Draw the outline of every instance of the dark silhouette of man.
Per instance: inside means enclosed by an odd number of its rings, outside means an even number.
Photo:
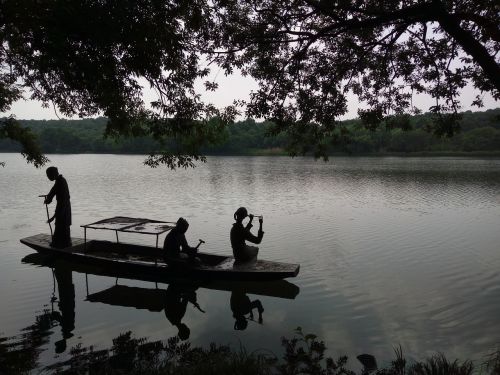
[[[259,248],[255,246],[246,245],[245,241],[248,241],[257,244],[261,243],[264,233],[262,228],[263,222],[263,218],[259,217],[259,224],[260,224],[257,237],[250,232],[253,225],[252,223],[254,216],[248,214],[247,208],[241,207],[234,213],[234,218],[236,222],[231,229],[230,234],[231,245],[233,250],[233,254],[236,262],[245,262],[256,258],[258,253]],[[247,225],[244,227],[242,222],[248,215],[249,221]]]
[[[177,220],[176,227],[169,232],[165,238],[164,243],[164,256],[167,263],[169,260],[181,257],[181,252],[186,253],[191,260],[194,260],[197,252],[197,248],[189,246],[186,239],[185,234],[189,227],[189,223],[182,217]]]
[[[61,248],[71,246],[70,227],[72,223],[70,196],[67,182],[65,178],[59,173],[57,168],[52,166],[52,167],[47,168],[46,173],[49,180],[55,182],[49,193],[46,197],[44,203],[49,205],[56,196],[57,203],[54,215],[47,221],[50,223],[55,219],[55,229],[51,245],[52,247]]]

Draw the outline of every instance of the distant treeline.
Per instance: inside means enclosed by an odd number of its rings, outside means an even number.
[[[461,122],[461,132],[451,138],[439,138],[424,130],[432,123],[432,116],[427,114],[415,116],[410,119],[411,130],[391,129],[380,129],[373,131],[364,128],[358,120],[349,120],[344,123],[349,130],[351,140],[345,145],[330,148],[332,153],[345,152],[356,154],[404,153],[420,152],[424,153],[485,152],[500,152],[500,108],[483,112],[464,112]],[[30,128],[37,134],[43,153],[118,153],[145,154],[162,149],[152,138],[142,137],[115,140],[103,138],[107,118],[68,120],[20,120],[23,126]],[[259,154],[276,154],[285,153],[288,140],[286,134],[275,136],[267,136],[272,124],[268,122],[259,122],[250,119],[229,125],[220,137],[217,144],[203,149],[202,153],[224,155]],[[13,152],[20,151],[19,145],[7,139],[0,139],[0,152]]]

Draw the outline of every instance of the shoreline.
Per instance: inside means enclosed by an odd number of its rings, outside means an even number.
[[[469,152],[441,151],[429,151],[407,152],[389,152],[367,153],[352,153],[340,152],[329,154],[328,157],[477,157],[500,158],[500,150],[498,151],[473,151]],[[238,153],[200,153],[200,156],[225,156],[229,157],[240,156],[274,156],[295,158],[296,157],[309,157],[314,158],[312,154],[290,156],[285,150],[269,149],[256,149]],[[136,155],[146,156],[150,155],[145,153],[103,152],[50,152],[43,155]],[[21,151],[6,151],[0,150],[0,154],[21,154]]]

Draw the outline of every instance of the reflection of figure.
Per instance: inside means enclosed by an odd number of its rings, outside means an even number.
[[[250,314],[250,319],[254,320],[253,319],[253,309],[257,308],[259,316],[259,323],[263,323],[262,314],[264,310],[261,302],[258,300],[251,301],[244,290],[236,289],[231,293],[230,304],[233,315],[235,319],[234,329],[239,330],[246,330],[248,323],[247,319],[244,315]]]
[[[50,181],[56,181],[45,199],[45,204],[50,204],[55,196],[57,200],[55,212],[53,216],[47,221],[52,222],[55,218],[55,229],[51,246],[59,248],[71,246],[70,227],[72,223],[71,214],[71,209],[70,196],[67,182],[63,176],[59,174],[57,167],[50,167],[45,171]]]
[[[254,215],[249,215],[245,207],[241,207],[235,212],[234,217],[237,223],[234,223],[230,233],[230,238],[234,256],[236,262],[243,262],[248,261],[256,257],[258,252],[258,247],[246,245],[246,240],[256,244],[259,244],[262,240],[264,233],[262,229],[263,220],[261,216],[259,219],[260,224],[257,237],[250,232]],[[245,228],[242,222],[248,215],[249,221]]]
[[[178,219],[175,227],[168,233],[164,241],[164,254],[167,262],[169,259],[167,258],[179,258],[181,251],[187,254],[190,259],[194,259],[197,252],[197,248],[191,247],[188,244],[185,235],[186,232],[189,227],[189,223],[182,217]]]
[[[56,311],[52,313],[52,319],[58,321],[61,326],[62,334],[63,338],[55,343],[56,349],[56,353],[63,353],[66,349],[66,340],[73,336],[72,332],[75,327],[75,292],[74,285],[72,281],[72,271],[64,268],[56,267],[54,271],[58,286],[59,302],[58,304],[60,312]]]
[[[202,312],[204,312],[197,303],[196,290],[198,288],[188,288],[173,284],[170,284],[165,293],[165,307],[164,311],[166,316],[170,323],[178,328],[178,335],[181,340],[185,340],[189,338],[190,334],[190,330],[185,323],[181,323],[186,311],[188,303],[190,302],[198,309]]]

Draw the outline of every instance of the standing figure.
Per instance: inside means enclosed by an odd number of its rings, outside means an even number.
[[[252,227],[253,215],[248,215],[247,208],[241,207],[234,213],[234,218],[236,221],[231,229],[230,235],[231,245],[233,250],[233,254],[236,262],[245,262],[256,258],[258,253],[259,248],[255,246],[246,245],[245,241],[248,241],[257,244],[261,243],[264,233],[262,228],[263,222],[263,218],[259,217],[259,228],[257,236],[253,235],[250,230]],[[249,217],[249,223],[244,227],[242,222],[247,216]]]
[[[164,253],[165,261],[167,262],[173,258],[180,258],[182,249],[182,252],[187,254],[190,260],[194,260],[198,249],[194,247],[189,246],[186,239],[185,234],[189,227],[189,223],[182,217],[178,219],[175,227],[169,232],[165,238],[164,243]]]
[[[70,226],[72,225],[70,196],[67,181],[62,175],[60,175],[57,168],[52,166],[52,167],[47,168],[46,173],[49,180],[55,182],[49,193],[46,197],[44,203],[46,204],[50,204],[55,196],[57,201],[55,212],[53,216],[48,221],[50,224],[55,218],[55,229],[51,245],[52,247],[63,248],[71,246]]]

